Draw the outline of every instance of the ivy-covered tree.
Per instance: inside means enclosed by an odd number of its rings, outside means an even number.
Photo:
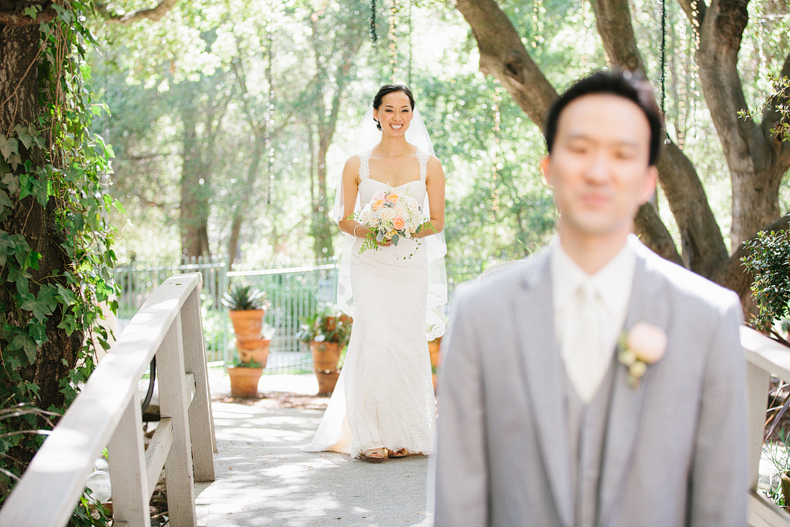
[[[105,343],[108,334],[100,328],[101,306],[113,292],[109,271],[114,262],[113,233],[105,220],[113,201],[105,194],[104,185],[112,153],[101,137],[91,132],[91,120],[104,109],[91,99],[90,72],[83,59],[93,39],[83,24],[92,3],[24,1],[0,3],[0,407],[32,406],[60,414],[76,395],[78,384],[84,381],[93,369],[92,336]],[[34,413],[0,420],[0,498],[5,495],[41,443],[42,438],[27,431],[50,426]]]

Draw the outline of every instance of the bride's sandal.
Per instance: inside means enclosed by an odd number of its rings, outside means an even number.
[[[407,457],[409,453],[407,449],[405,448],[400,448],[400,449],[393,451],[389,451],[388,457],[391,458],[402,458]]]
[[[376,448],[367,450],[360,454],[360,458],[365,461],[369,462],[374,463],[382,462],[386,457],[386,449],[382,448]]]

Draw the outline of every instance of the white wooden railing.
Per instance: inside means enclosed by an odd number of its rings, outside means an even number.
[[[751,527],[790,527],[790,516],[757,492],[758,473],[763,444],[770,374],[786,381],[790,381],[790,350],[750,328],[741,327],[741,341],[746,353],[747,365],[747,388],[750,489],[748,508],[748,522]]]
[[[91,376],[82,390],[36,455],[0,511],[0,527],[58,527],[67,525],[95,461],[107,446],[112,488],[114,527],[150,527],[149,501],[164,466],[170,524],[174,527],[196,526],[194,481],[213,481],[216,446],[211,408],[200,307],[201,274],[185,274],[171,277],[153,292]],[[138,383],[155,354],[157,361],[157,377],[161,419],[148,448],[144,449]]]

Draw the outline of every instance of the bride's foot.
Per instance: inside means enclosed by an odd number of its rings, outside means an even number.
[[[388,457],[391,458],[403,458],[409,455],[408,450],[404,448],[400,448],[400,449],[393,451],[389,451]]]
[[[384,460],[386,456],[386,449],[382,448],[375,448],[373,449],[369,449],[365,451],[360,456],[362,460],[370,462],[380,462]]]

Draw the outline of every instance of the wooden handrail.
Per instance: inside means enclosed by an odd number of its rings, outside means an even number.
[[[753,527],[790,527],[790,516],[756,491],[759,475],[759,464],[762,452],[770,377],[772,375],[790,382],[790,350],[773,340],[750,328],[743,326],[740,331],[741,342],[746,354],[747,366],[747,398],[749,464],[750,476],[749,484],[750,494],[748,504],[748,524]]]
[[[163,465],[166,475],[170,526],[195,526],[194,481],[214,481],[213,455],[216,450],[200,310],[201,274],[174,275],[152,293],[85,384],[83,389],[46,440],[0,510],[0,527],[57,527],[67,525],[95,461],[108,447],[115,525],[151,527],[148,503]],[[148,452],[144,451],[138,383],[155,354],[157,359],[161,421]]]

